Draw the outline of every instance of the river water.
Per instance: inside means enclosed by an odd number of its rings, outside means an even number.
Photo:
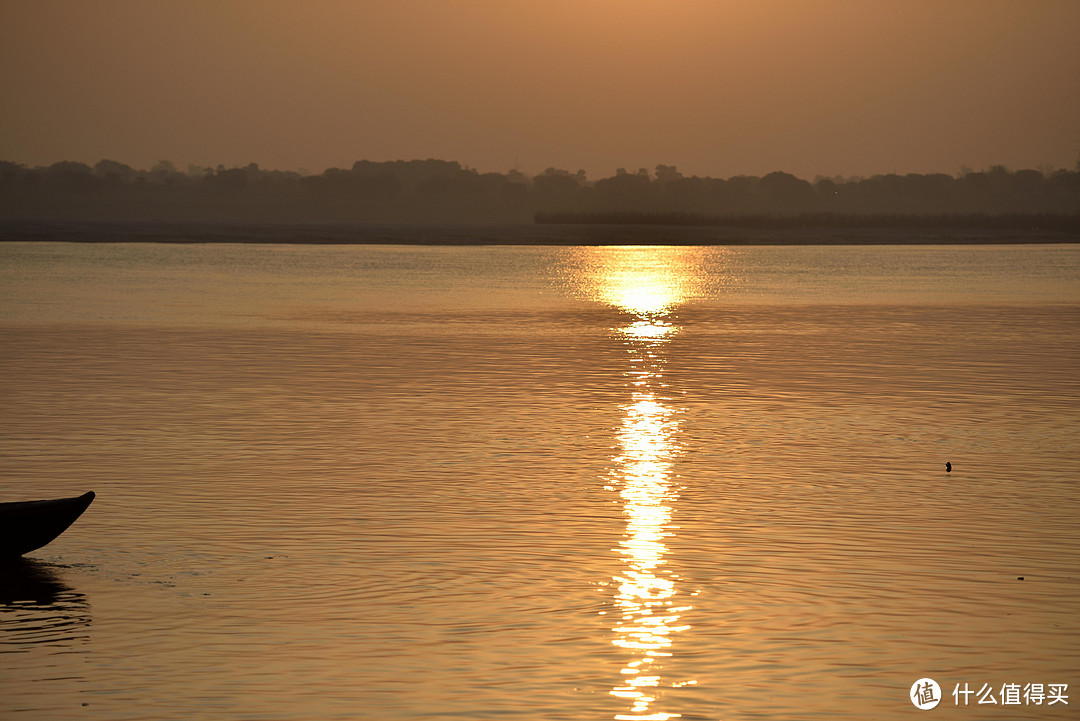
[[[1073,718],[1080,690],[1080,246],[457,247],[4,243],[0,253],[0,501],[98,493],[84,517],[52,544],[0,570],[0,714],[4,718],[187,719],[893,719],[918,715],[909,691],[923,677],[939,683],[937,715],[968,719]]]

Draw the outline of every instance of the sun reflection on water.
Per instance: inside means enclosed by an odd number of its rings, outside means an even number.
[[[689,265],[688,253],[697,252],[693,249],[673,247],[617,247],[593,249],[595,265],[597,271],[596,284],[598,299],[607,304],[639,315],[644,318],[669,312],[673,307],[686,301],[696,280],[687,270]]]
[[[676,453],[674,438],[677,428],[674,410],[660,402],[652,391],[634,391],[631,405],[627,405],[619,437],[622,454],[616,458],[622,480],[620,492],[626,517],[626,530],[619,549],[626,567],[615,580],[617,590],[614,600],[622,619],[613,628],[612,644],[629,651],[629,659],[620,672],[624,678],[609,693],[633,703],[629,713],[616,715],[615,719],[666,719],[678,716],[672,713],[650,712],[650,707],[657,699],[655,689],[663,685],[663,659],[672,655],[673,635],[690,627],[680,619],[691,607],[677,603],[677,578],[665,569],[666,538],[673,535],[672,505],[678,498],[671,481],[672,460]]]
[[[664,721],[681,715],[664,709],[663,690],[695,684],[693,679],[673,679],[664,664],[676,654],[676,635],[690,628],[684,617],[693,607],[683,602],[678,577],[667,568],[668,540],[677,530],[672,518],[678,494],[672,465],[679,451],[677,440],[679,410],[671,404],[669,387],[664,375],[665,347],[678,330],[674,310],[687,299],[694,280],[689,248],[612,248],[594,249],[594,298],[634,317],[616,330],[630,354],[630,369],[625,372],[631,395],[618,430],[619,454],[613,459],[615,483],[610,488],[618,492],[627,524],[618,548],[624,568],[613,580],[616,591],[613,598],[617,619],[610,642],[627,653],[619,678],[609,693],[630,706],[613,717],[621,721]]]

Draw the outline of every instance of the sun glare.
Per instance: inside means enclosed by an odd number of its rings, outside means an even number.
[[[609,642],[627,654],[609,695],[630,705],[613,717],[620,721],[666,721],[681,714],[662,710],[664,690],[693,685],[695,680],[672,679],[664,663],[676,655],[676,635],[690,627],[684,618],[693,608],[682,600],[678,576],[667,569],[668,539],[677,532],[673,520],[679,490],[673,468],[678,452],[677,438],[679,410],[671,404],[664,373],[666,341],[678,331],[676,309],[690,298],[696,280],[692,249],[663,247],[592,248],[582,267],[588,268],[587,291],[590,297],[634,318],[614,331],[629,351],[631,367],[624,373],[630,393],[618,432],[618,453],[613,459],[614,491],[618,492],[626,527],[617,549],[624,567],[612,580],[616,590],[612,599],[616,620]]]
[[[629,659],[619,673],[624,678],[609,693],[632,702],[630,713],[615,715],[616,719],[640,721],[672,718],[679,714],[650,712],[650,707],[657,699],[657,690],[662,684],[662,660],[672,655],[673,635],[688,628],[680,617],[692,607],[676,604],[677,579],[665,570],[666,538],[673,535],[672,514],[677,492],[672,483],[671,466],[677,450],[674,439],[677,428],[674,410],[661,402],[652,391],[634,392],[632,403],[626,409],[619,437],[621,454],[615,459],[621,479],[620,495],[626,520],[626,531],[618,547],[626,568],[614,579],[617,590],[614,601],[621,620],[613,628],[612,644],[629,652]]]
[[[686,290],[680,253],[672,253],[684,249],[644,247],[608,248],[604,259],[600,290],[601,300],[622,310],[644,316],[651,316],[667,312],[675,305],[685,300]]]
[[[730,282],[726,249],[673,246],[606,246],[577,249],[569,259],[569,278],[574,291],[590,300],[598,302],[636,318],[620,330],[622,334],[642,339],[667,337],[677,331],[673,314],[679,307]]]

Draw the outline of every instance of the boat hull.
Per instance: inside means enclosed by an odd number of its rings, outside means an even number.
[[[76,521],[94,499],[95,493],[91,491],[78,497],[46,500],[0,503],[0,557],[16,557],[43,547],[55,539]]]

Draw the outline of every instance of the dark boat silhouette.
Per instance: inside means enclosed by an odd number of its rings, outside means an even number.
[[[45,546],[56,538],[75,522],[95,498],[95,493],[91,491],[78,497],[58,499],[0,503],[0,558],[16,557]]]

